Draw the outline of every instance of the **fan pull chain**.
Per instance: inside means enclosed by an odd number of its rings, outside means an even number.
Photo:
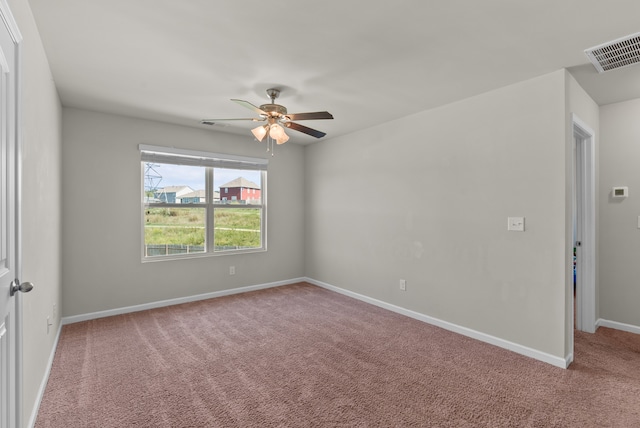
[[[274,139],[270,137],[270,135],[269,134],[267,141],[267,152],[271,152],[271,155],[274,156],[274,144],[273,146]]]
[[[274,156],[274,147],[273,143],[274,139],[273,139],[269,136],[267,136],[267,152],[271,152],[271,155]]]

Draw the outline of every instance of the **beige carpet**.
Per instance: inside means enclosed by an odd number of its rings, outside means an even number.
[[[469,427],[640,427],[640,336],[602,328],[594,335],[576,333],[575,362],[567,371],[423,323],[308,284],[293,285],[64,326],[35,427]]]

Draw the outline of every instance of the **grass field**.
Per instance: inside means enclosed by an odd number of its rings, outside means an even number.
[[[145,212],[145,244],[150,245],[185,245],[196,246],[205,244],[205,208],[187,207],[189,208],[147,208]],[[260,217],[261,209],[220,208],[214,210],[214,219],[215,247],[261,247],[260,227],[261,221]]]

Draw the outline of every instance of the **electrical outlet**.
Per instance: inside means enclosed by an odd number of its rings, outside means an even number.
[[[235,270],[235,266],[230,266],[229,269],[229,274],[231,275],[235,275],[236,271]]]
[[[406,291],[406,280],[402,279],[400,279],[399,283],[399,287],[401,291]]]
[[[46,319],[47,323],[47,334],[49,334],[50,330],[50,328],[52,325],[50,318],[51,317],[47,317]]]
[[[524,223],[525,219],[524,217],[508,217],[508,231],[512,231],[523,232],[525,231],[525,227]]]

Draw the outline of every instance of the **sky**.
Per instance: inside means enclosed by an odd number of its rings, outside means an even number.
[[[158,188],[170,186],[188,186],[195,190],[205,190],[205,168],[203,167],[163,164],[154,164],[153,170],[145,168],[145,191],[149,188],[150,184]],[[260,185],[260,171],[214,168],[214,191],[219,191],[220,186],[237,178],[242,177]]]

